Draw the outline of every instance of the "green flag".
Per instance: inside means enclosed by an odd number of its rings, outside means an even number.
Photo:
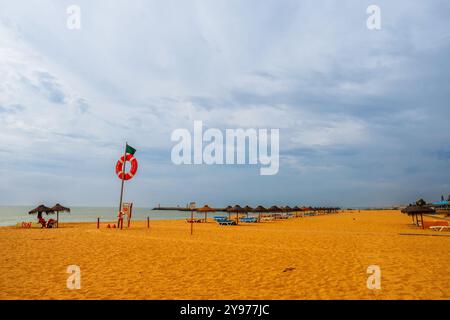
[[[126,147],[126,153],[128,153],[134,155],[136,151],[137,150],[127,144]]]

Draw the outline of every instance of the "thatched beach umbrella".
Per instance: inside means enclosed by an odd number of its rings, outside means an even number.
[[[423,218],[423,214],[428,214],[435,213],[435,210],[425,206],[410,205],[401,211],[401,212],[405,213],[409,216],[412,216],[413,218],[413,223],[414,221],[414,215],[416,218],[416,222],[418,225],[418,215],[422,216],[421,217],[422,230],[423,228],[424,230]]]
[[[273,206],[267,209],[269,210],[266,211],[273,213],[279,213],[283,211],[278,207],[276,206]],[[275,217],[276,219],[276,216]]]
[[[294,206],[292,209],[293,212],[295,212],[295,217],[297,217],[298,212],[301,211],[301,208],[297,206]]]
[[[231,216],[231,211],[230,211],[233,207],[229,205],[230,206],[228,206],[223,210],[228,213],[228,219],[229,221],[231,217],[230,214]]]
[[[246,205],[243,209],[247,216],[248,217],[249,212],[253,212],[253,208],[247,205],[247,207]]]
[[[269,208],[266,210],[269,212],[277,213],[282,211],[281,210],[280,208],[276,206],[273,206]]]
[[[206,204],[202,207],[197,209],[197,212],[203,212],[205,215],[204,221],[207,222],[207,213],[210,212],[215,212],[216,210],[210,207]]]
[[[42,204],[28,212],[30,213],[28,214],[38,214],[38,219],[42,218],[42,213],[46,213],[47,214],[52,212],[50,208]]]
[[[258,222],[260,222],[261,218],[261,214],[268,211],[267,210],[267,209],[260,205],[258,206],[257,207],[253,209],[253,213],[254,212],[258,213]]]
[[[293,211],[291,207],[287,206],[286,206],[282,208],[283,211],[287,213],[290,212],[292,212]]]
[[[56,205],[49,209],[53,212],[56,212],[57,216],[57,226],[59,229],[59,213],[62,212],[69,212],[70,214],[70,208],[65,207],[57,203]]]
[[[236,213],[236,222],[238,225],[239,221],[239,213],[241,213],[245,212],[243,208],[238,205],[235,205],[235,206],[230,209],[229,208],[229,213],[233,212]]]

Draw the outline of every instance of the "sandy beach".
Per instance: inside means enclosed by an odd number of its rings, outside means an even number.
[[[398,211],[352,211],[336,214],[234,226],[220,226],[214,222],[194,224],[194,236],[189,234],[189,225],[184,221],[151,221],[150,230],[145,222],[133,222],[131,229],[118,230],[106,228],[105,222],[98,231],[95,223],[62,223],[60,229],[18,229],[11,227],[0,227],[0,299],[304,299],[450,299],[450,275],[447,269],[450,258],[450,233],[422,230],[411,224],[411,219]],[[81,290],[69,290],[66,286],[68,265],[78,265],[81,270]],[[381,269],[381,290],[371,290],[366,287],[368,265],[378,265]]]

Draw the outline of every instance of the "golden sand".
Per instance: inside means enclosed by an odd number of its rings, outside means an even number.
[[[213,222],[194,225],[194,235],[190,236],[188,223],[181,221],[152,221],[148,230],[145,222],[134,222],[130,230],[106,229],[104,223],[98,231],[95,223],[62,224],[60,229],[30,229],[0,228],[0,299],[450,299],[450,275],[448,268],[450,261],[450,233],[422,230],[412,225],[410,218],[396,211],[354,211],[345,213],[235,226],[220,226]],[[66,286],[68,264],[81,267],[81,290],[69,290]],[[378,265],[381,269],[381,290],[371,290],[366,287],[368,265]],[[433,234],[446,236],[421,236],[399,235],[402,233]]]

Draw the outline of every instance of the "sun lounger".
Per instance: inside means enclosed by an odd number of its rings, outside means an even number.
[[[254,217],[251,217],[247,218],[242,218],[241,217],[240,222],[249,223],[256,223],[258,219]]]
[[[229,220],[228,219],[228,218],[224,216],[214,216],[214,220],[218,222],[219,221]]]
[[[191,223],[200,223],[203,221],[200,219],[194,219],[196,218],[192,219],[188,218],[187,220],[186,218],[186,222]]]
[[[272,217],[263,217],[262,216],[261,221],[272,221],[275,219]]]
[[[220,220],[222,221],[217,221],[219,225],[236,225],[236,221],[228,220]]]
[[[431,227],[438,226],[447,226],[449,225],[448,221],[436,220],[434,221],[423,221],[424,230],[425,229],[427,229]]]
[[[443,231],[445,230],[450,231],[450,226],[433,226],[429,227],[431,230],[436,231]]]

